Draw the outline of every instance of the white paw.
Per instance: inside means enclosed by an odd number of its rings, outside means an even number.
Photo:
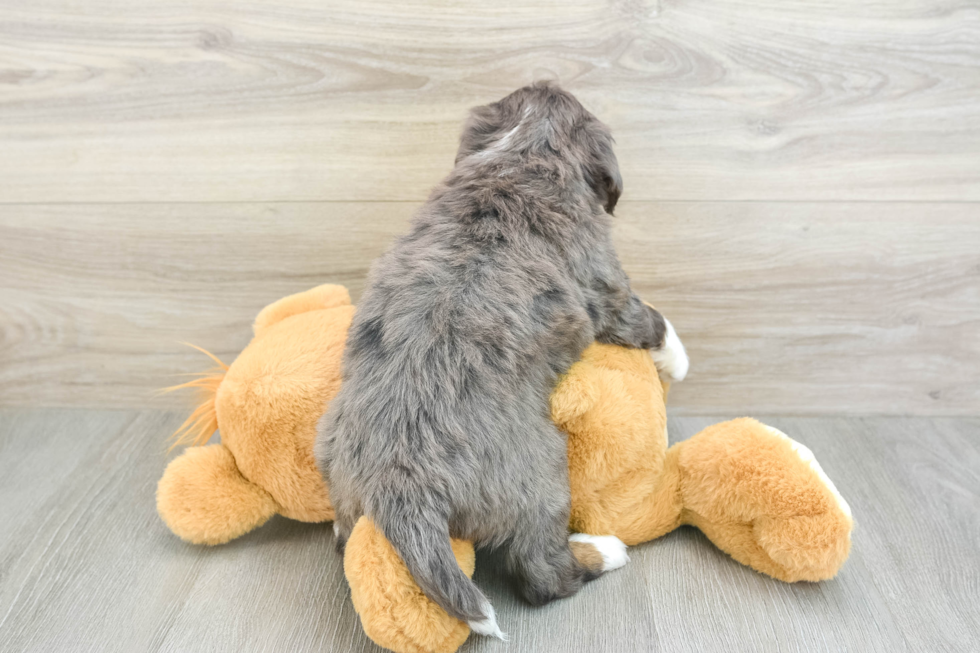
[[[665,316],[666,333],[663,346],[660,350],[651,350],[651,355],[660,374],[661,378],[674,382],[681,381],[686,377],[689,367],[689,360],[684,346],[669,320]]]
[[[598,550],[603,560],[603,571],[608,571],[622,567],[629,561],[626,545],[618,538],[614,536],[602,536],[590,535],[582,533],[575,533],[569,536],[569,541],[576,542],[580,542],[590,544]]]
[[[471,621],[467,624],[473,632],[479,635],[495,637],[503,641],[507,641],[507,635],[501,631],[497,623],[494,609],[488,601],[484,606],[484,612],[488,615],[485,619],[477,621]]]
[[[852,518],[852,513],[849,505],[837,489],[833,482],[826,474],[810,449],[804,445],[794,440],[781,431],[773,427],[763,424],[766,429],[773,434],[787,440],[790,445],[802,461],[808,464],[812,471],[816,473],[818,477],[833,495],[838,505],[848,518]]]

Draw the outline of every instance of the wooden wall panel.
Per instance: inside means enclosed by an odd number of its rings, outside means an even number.
[[[689,348],[693,363],[690,379],[672,390],[671,407],[685,413],[832,414],[836,413],[969,414],[980,412],[980,217],[975,204],[883,203],[626,202],[619,208],[615,232],[622,259],[638,291],[671,317]],[[174,382],[176,374],[204,370],[209,361],[179,343],[194,342],[229,360],[248,342],[250,323],[263,304],[328,280],[343,283],[359,296],[369,264],[404,227],[418,203],[361,203],[32,205],[3,207],[0,223],[0,403],[11,405],[173,406],[183,403],[184,397],[154,397],[153,390]]]
[[[286,0],[272,3],[241,0],[90,0],[81,4],[64,0],[4,1],[0,12],[0,202],[422,200],[453,159],[460,125],[469,106],[491,101],[536,78],[557,78],[614,128],[630,200],[980,200],[980,25],[973,0],[901,0],[888,3],[694,0],[595,2],[591,0],[395,2]]]
[[[176,342],[190,340],[229,357],[245,345],[254,313],[271,299],[331,279],[361,290],[367,268],[451,164],[465,111],[537,78],[557,79],[613,127],[626,186],[616,238],[638,288],[672,315],[694,354],[692,378],[671,395],[676,410],[790,413],[980,413],[978,334],[980,256],[980,21],[973,0],[898,0],[888,3],[690,0],[385,1],[123,0],[0,0],[0,404],[134,406],[173,404],[150,391],[205,363]]]

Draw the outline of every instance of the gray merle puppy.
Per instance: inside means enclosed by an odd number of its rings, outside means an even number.
[[[537,604],[572,595],[583,583],[627,561],[624,545],[615,537],[567,536],[570,502],[565,438],[550,420],[549,396],[557,381],[592,340],[651,350],[661,374],[679,381],[687,372],[687,356],[669,321],[634,295],[610,241],[610,216],[622,189],[611,133],[570,94],[550,84],[540,83],[520,89],[496,103],[474,109],[463,132],[455,168],[415,217],[410,229],[374,266],[347,338],[342,387],[320,424],[316,458],[329,483],[340,547],[361,515],[370,517],[393,545],[426,595],[480,634],[501,636],[491,604],[455,563],[449,537],[465,538],[483,546],[506,546],[508,565],[528,601]]]

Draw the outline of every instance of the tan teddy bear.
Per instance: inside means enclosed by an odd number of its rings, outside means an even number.
[[[684,524],[694,525],[736,560],[782,581],[818,581],[834,576],[848,556],[853,521],[848,506],[807,449],[779,431],[748,418],[719,423],[668,449],[664,388],[648,352],[594,343],[565,375],[551,397],[553,420],[567,433],[572,508],[570,530],[618,537],[630,546],[656,538]],[[354,310],[345,289],[339,286],[322,286],[272,303],[256,318],[254,339],[226,371],[185,384],[206,390],[207,398],[183,427],[183,439],[200,445],[219,429],[222,444],[189,448],[169,464],[158,486],[158,511],[171,530],[188,542],[219,545],[252,530],[277,513],[299,520],[317,522],[333,519],[328,491],[311,457],[316,423],[339,388],[343,346]],[[347,544],[344,563],[354,602],[366,633],[380,645],[402,653],[455,651],[470,633],[466,624],[452,618],[423,594],[390,544],[367,518],[360,519]],[[473,545],[453,540],[457,561],[468,575],[474,573]],[[580,547],[579,559],[597,553]]]

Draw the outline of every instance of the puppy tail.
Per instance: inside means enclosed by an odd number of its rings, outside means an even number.
[[[426,595],[453,617],[466,622],[474,633],[506,639],[505,635],[498,627],[493,607],[483,594],[459,566],[452,550],[447,521],[436,515],[436,511],[424,508],[425,501],[420,501],[419,493],[413,492],[411,497],[407,492],[389,498],[387,510],[381,510],[372,517],[402,559],[417,584]]]

